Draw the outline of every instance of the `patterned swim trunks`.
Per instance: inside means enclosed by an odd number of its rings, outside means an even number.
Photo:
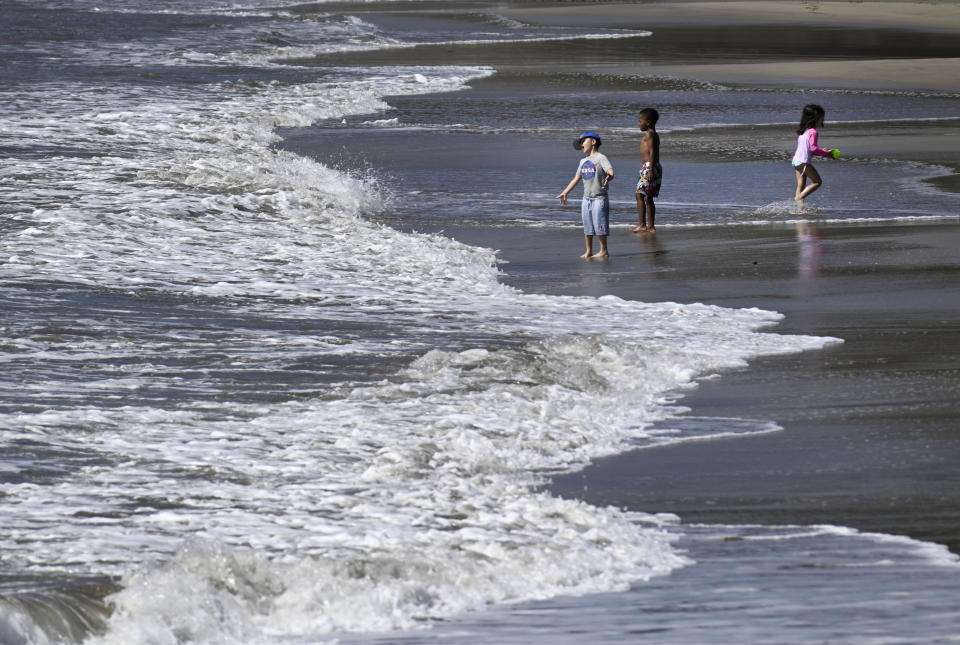
[[[656,197],[659,193],[662,180],[662,166],[658,163],[645,162],[640,169],[639,176],[636,188],[638,193],[644,196]]]

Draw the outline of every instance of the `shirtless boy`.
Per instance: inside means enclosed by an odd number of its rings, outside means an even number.
[[[636,188],[636,199],[639,222],[637,226],[629,228],[633,233],[655,233],[655,207],[654,198],[658,196],[662,178],[662,170],[659,160],[659,136],[656,130],[656,124],[659,118],[657,110],[653,108],[645,108],[638,113],[638,126],[645,134],[641,142],[641,159],[642,163]]]

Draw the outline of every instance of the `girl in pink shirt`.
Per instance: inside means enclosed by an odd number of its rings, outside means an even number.
[[[795,201],[800,202],[807,196],[819,188],[822,184],[821,176],[810,162],[812,155],[836,158],[840,155],[837,149],[827,150],[818,146],[818,137],[817,128],[822,128],[825,114],[824,108],[815,104],[809,104],[804,107],[798,130],[798,143],[792,162],[797,178],[797,186],[795,196]],[[811,182],[808,186],[807,179]]]

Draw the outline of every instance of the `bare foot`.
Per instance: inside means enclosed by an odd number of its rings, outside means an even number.
[[[591,257],[591,251],[589,250],[579,256],[580,258],[584,258],[585,259]]]
[[[645,232],[649,230],[649,227],[642,225],[636,225],[638,226],[631,227],[629,230],[636,233]]]
[[[590,259],[606,259],[610,256],[606,250],[602,250],[597,253],[588,257],[590,257]]]
[[[645,232],[652,234],[655,234],[656,232],[656,231],[655,227],[651,227],[653,226],[649,227],[648,227]]]

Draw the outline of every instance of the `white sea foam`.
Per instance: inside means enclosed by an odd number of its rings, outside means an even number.
[[[54,561],[75,570],[125,571],[131,553],[165,554],[179,549],[178,558],[154,568],[136,568],[113,599],[119,616],[105,642],[136,642],[168,630],[205,642],[226,624],[236,638],[273,636],[415,627],[424,618],[436,618],[493,603],[624,588],[630,581],[671,570],[685,561],[670,548],[673,538],[649,521],[532,492],[538,473],[563,469],[616,449],[627,439],[658,439],[646,430],[650,422],[667,414],[663,390],[736,357],[691,347],[691,337],[674,343],[666,333],[659,342],[625,352],[593,337],[558,338],[511,350],[430,351],[392,382],[353,388],[336,398],[268,406],[231,405],[233,418],[211,422],[206,408],[173,414],[146,409],[82,410],[17,418],[19,425],[66,450],[95,449],[128,466],[87,468],[83,475],[59,487],[7,486],[4,493],[24,507],[47,510],[12,523],[10,539],[44,538],[29,557],[38,567]],[[666,314],[675,324],[701,334],[711,326],[696,323],[701,316],[729,326],[724,310],[704,307],[690,318],[680,305],[647,310],[650,323]],[[617,324],[616,309],[635,317],[644,313],[612,298],[593,313],[608,314]],[[735,346],[757,342],[775,351],[774,336],[746,330]],[[97,521],[78,525],[58,520],[77,509]],[[63,427],[96,427],[96,433],[61,436]],[[760,311],[739,316],[751,328]],[[180,547],[185,534],[205,538]],[[569,305],[590,306],[584,299],[570,299]],[[172,602],[156,604],[158,592]]]

